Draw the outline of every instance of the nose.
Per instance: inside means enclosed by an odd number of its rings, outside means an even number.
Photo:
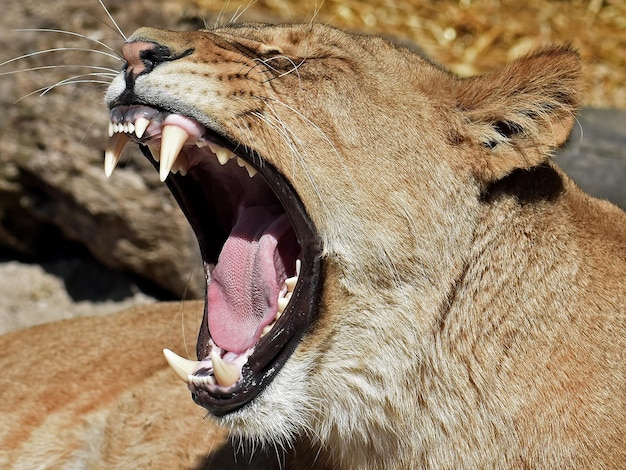
[[[159,62],[163,62],[170,55],[168,49],[153,42],[138,41],[126,43],[122,46],[122,54],[127,64],[126,71],[126,75],[128,78],[137,76],[144,73],[149,73]]]

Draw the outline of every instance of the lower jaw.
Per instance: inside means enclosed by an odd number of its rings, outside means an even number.
[[[302,276],[306,275],[308,282],[299,282],[293,293],[288,309],[268,334],[257,343],[241,369],[241,378],[231,387],[216,387],[187,382],[194,401],[215,416],[225,418],[230,414],[244,408],[256,399],[271,383],[287,362],[307,332],[313,321],[319,305],[319,298],[322,288],[322,275],[323,265],[321,257],[317,252],[302,256]],[[209,332],[205,306],[205,314],[199,335],[197,353],[199,358],[205,358],[210,355],[212,342]]]

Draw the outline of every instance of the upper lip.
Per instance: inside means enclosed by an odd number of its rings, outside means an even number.
[[[143,152],[160,170],[160,177],[167,185],[187,217],[198,239],[209,279],[209,270],[216,262],[226,238],[233,227],[234,211],[238,210],[242,200],[261,198],[264,204],[280,203],[291,224],[298,245],[286,251],[299,251],[300,273],[297,284],[288,295],[288,303],[283,315],[265,328],[272,331],[259,339],[245,351],[226,357],[227,366],[233,369],[235,384],[222,386],[214,380],[196,377],[214,374],[213,360],[217,361],[218,370],[224,364],[220,357],[229,354],[227,350],[216,346],[211,337],[207,312],[208,299],[205,304],[205,313],[198,340],[197,353],[200,363],[182,363],[178,372],[187,382],[196,402],[217,415],[223,415],[246,404],[260,393],[280,369],[298,344],[314,317],[321,288],[321,246],[315,227],[298,195],[287,179],[271,164],[246,146],[229,140],[205,128],[192,119],[149,106],[132,104],[111,108],[110,139],[105,158],[105,172],[110,175],[125,144],[131,139],[140,143]],[[218,172],[230,170],[228,180],[218,177]],[[232,162],[222,166],[230,158],[237,158],[240,168]],[[161,154],[154,156],[149,147]],[[213,195],[220,193],[219,202]]]

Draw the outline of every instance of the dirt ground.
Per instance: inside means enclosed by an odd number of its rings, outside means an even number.
[[[524,2],[517,0],[458,0],[452,1],[416,0],[401,1],[389,0],[260,0],[256,1],[186,0],[165,0],[161,2],[144,2],[147,7],[161,9],[158,27],[177,27],[182,23],[192,27],[227,22],[232,19],[278,21],[318,21],[349,29],[386,35],[418,44],[427,54],[459,74],[470,75],[489,71],[546,43],[571,43],[578,49],[585,62],[586,106],[626,109],[626,3],[622,0],[587,0],[561,1],[531,0]],[[100,267],[87,257],[70,255],[38,264],[25,262],[0,256],[0,333],[22,328],[38,323],[76,316],[107,313],[128,306],[152,301],[155,297],[141,289],[136,281]],[[123,2],[111,0],[106,2],[114,15],[124,11]],[[59,23],[71,24],[69,17],[78,12],[59,9]],[[17,23],[5,15],[0,21],[2,28],[11,28]],[[103,14],[97,21],[106,21]]]

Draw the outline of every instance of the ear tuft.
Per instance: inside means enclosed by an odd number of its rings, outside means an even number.
[[[566,141],[575,121],[575,114],[580,104],[581,73],[580,57],[569,46],[547,48],[517,60],[499,72],[457,81],[457,105],[469,121],[474,135],[473,139],[489,149],[484,161],[476,163],[480,178],[488,181],[494,181],[502,178],[516,169],[537,166],[549,158],[552,151]]]

